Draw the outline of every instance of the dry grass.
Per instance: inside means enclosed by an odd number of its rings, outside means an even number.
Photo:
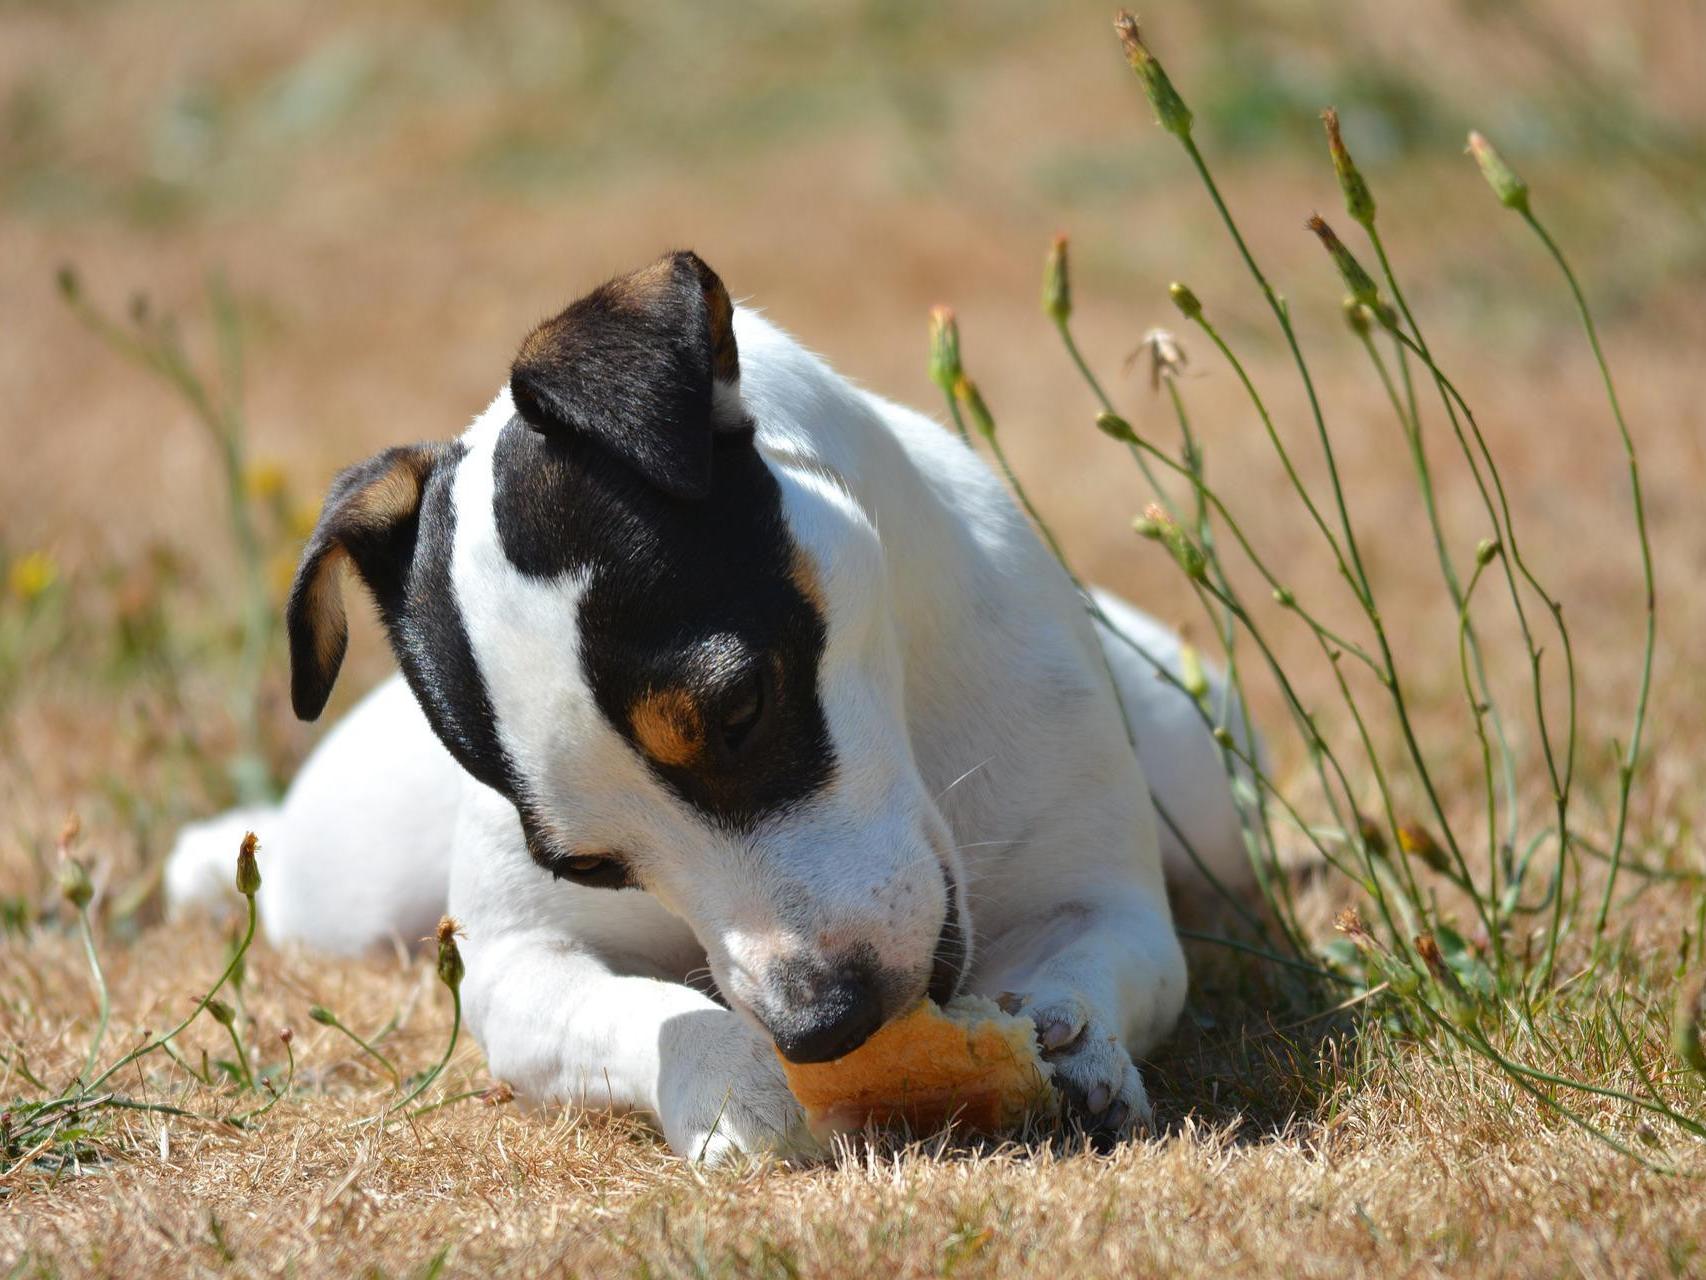
[[[238,26],[172,0],[151,6],[10,6],[0,13],[0,73],[10,125],[0,149],[1,381],[0,558],[45,548],[59,580],[31,604],[9,590],[0,620],[0,1099],[26,1092],[16,1062],[55,1082],[78,1067],[95,1009],[72,920],[52,890],[52,842],[67,809],[83,814],[114,998],[113,1043],[187,1009],[227,945],[211,924],[167,929],[147,893],[173,827],[229,798],[235,575],[206,442],[181,406],[111,357],[53,303],[52,270],[68,258],[114,307],[135,287],[187,315],[192,344],[208,349],[197,301],[202,271],[223,264],[248,321],[253,449],[283,484],[269,547],[288,563],[291,523],[334,467],[398,439],[448,435],[487,399],[519,333],[580,286],[674,244],[692,244],[784,324],[878,390],[934,407],[921,356],[926,307],[950,299],[1016,462],[1082,569],[1177,621],[1192,616],[1165,557],[1126,532],[1139,495],[1036,311],[1037,268],[1050,231],[1067,225],[1079,256],[1077,331],[1108,378],[1148,325],[1174,322],[1164,282],[1186,278],[1226,322],[1287,432],[1308,438],[1285,366],[1174,153],[1154,131],[1106,36],[1104,5],[970,6],[939,23],[881,7],[827,6],[807,19],[761,9],[750,39],[690,15],[643,26],[594,6],[506,5],[497,17],[372,5],[253,5]],[[859,1152],[821,1169],[695,1173],[632,1121],[523,1115],[470,1100],[382,1133],[355,1123],[382,1105],[387,1087],[342,1036],[306,1018],[319,1002],[365,1033],[399,1015],[386,1052],[418,1071],[442,1050],[449,1012],[423,958],[340,963],[258,947],[249,966],[250,1037],[271,1064],[281,1026],[296,1032],[297,1090],[250,1133],[195,1120],[120,1115],[81,1177],[15,1169],[0,1188],[0,1274],[201,1272],[445,1274],[1121,1274],[1245,1270],[1300,1274],[1700,1274],[1702,1149],[1612,1104],[1588,1109],[1609,1131],[1694,1176],[1665,1179],[1608,1152],[1480,1066],[1395,1040],[1381,1022],[1319,1016],[1268,970],[1201,948],[1186,1025],[1149,1071],[1163,1132],[1106,1158],[1046,1150]],[[1204,116],[1210,140],[1246,139],[1224,171],[1228,196],[1302,321],[1312,357],[1342,343],[1335,282],[1301,222],[1338,204],[1330,172],[1274,117],[1337,99],[1434,343],[1486,421],[1536,558],[1568,608],[1585,672],[1585,808],[1603,816],[1614,798],[1607,739],[1625,728],[1639,607],[1617,449],[1562,296],[1455,151],[1463,122],[1502,127],[1598,301],[1645,469],[1660,572],[1659,696],[1634,816],[1634,855],[1694,880],[1631,881],[1614,923],[1630,940],[1617,969],[1643,1061],[1678,1101],[1702,1108],[1663,1050],[1663,1017],[1700,893],[1706,546],[1706,377],[1699,222],[1700,14],[1680,5],[1627,17],[1568,0],[1532,6],[1578,67],[1483,7],[1446,4],[1411,23],[1371,0],[1319,10],[1224,1],[1147,13],[1179,79],[1243,87]],[[1379,389],[1354,362],[1328,359],[1327,393],[1371,573],[1390,605],[1429,748],[1468,813],[1475,779],[1426,556]],[[1216,481],[1305,593],[1332,586],[1231,377],[1195,349],[1188,391]],[[1554,1070],[1627,1087],[1636,1082],[1593,1009],[1564,1007],[1550,1028]],[[263,686],[267,751],[282,774],[312,740],[288,715],[278,663]],[[1116,396],[1138,427],[1166,437],[1166,409],[1131,379]],[[372,629],[356,637],[346,700],[385,667]],[[124,1084],[134,1096],[173,1097],[188,1077],[154,1068]],[[1458,482],[1444,512],[1466,549],[1482,532]],[[1339,895],[1310,880],[1303,913],[1323,938]],[[477,1051],[462,1047],[443,1092],[485,1084]],[[194,1109],[222,1115],[236,1099],[195,1087]],[[184,1042],[218,1049],[208,1023]]]

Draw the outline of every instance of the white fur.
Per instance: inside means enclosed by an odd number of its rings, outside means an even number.
[[[751,1006],[772,960],[864,943],[923,990],[942,910],[968,911],[973,941],[967,991],[1018,994],[1047,1041],[1072,1041],[1055,1065],[1061,1080],[1138,1118],[1147,1108],[1133,1060],[1168,1033],[1184,1000],[1185,974],[1161,872],[1194,886],[1178,838],[1159,829],[1150,789],[1202,859],[1224,880],[1246,881],[1238,818],[1215,748],[1194,707],[1125,642],[1106,638],[1000,484],[974,453],[926,417],[856,389],[756,313],[736,311],[742,399],[758,425],[758,446],[781,485],[789,531],[815,567],[829,610],[818,688],[838,761],[831,782],[812,802],[740,839],[715,831],[659,782],[592,704],[572,644],[582,581],[525,579],[504,557],[493,528],[491,447],[512,411],[504,394],[471,426],[457,476],[453,582],[503,745],[560,847],[622,848],[634,857],[649,893],[612,893],[552,881],[527,855],[513,806],[457,770],[396,676],[354,709],[309,758],[278,813],[248,812],[185,829],[168,874],[174,904],[208,899],[245,823],[262,835],[263,913],[269,934],[349,953],[389,936],[420,937],[445,905],[466,928],[464,1007],[493,1072],[527,1098],[651,1112],[676,1150],[691,1156],[786,1148],[801,1140],[798,1112]],[[1102,609],[1159,664],[1177,671],[1178,639],[1127,604],[1100,595]],[[706,966],[732,1005],[725,1009],[687,981]],[[951,867],[967,901],[944,904],[939,864]]]

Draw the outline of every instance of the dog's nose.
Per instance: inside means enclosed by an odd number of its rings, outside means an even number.
[[[861,1046],[884,1022],[882,993],[868,975],[858,970],[837,974],[826,982],[816,983],[810,1001],[789,1003],[787,1008],[764,1019],[781,1054],[792,1063],[818,1063],[840,1058]]]

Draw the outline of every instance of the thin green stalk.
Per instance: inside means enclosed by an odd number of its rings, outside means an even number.
[[[461,1026],[462,1010],[459,989],[452,985],[451,990],[453,1001],[453,1022],[449,1040],[441,1058],[435,1066],[421,1078],[403,1098],[387,1109],[383,1116],[407,1107],[429,1086],[435,1081],[447,1066],[456,1047]]]
[[[110,1014],[110,994],[96,946],[86,903],[78,907],[79,925],[86,956],[98,996],[98,1020],[79,1079],[88,1079],[94,1072],[108,1027]]]
[[[372,1044],[343,1023],[334,1012],[316,1004],[310,1010],[310,1018],[314,1021],[339,1031],[353,1042],[367,1055],[376,1061],[391,1078],[395,1087],[401,1087],[401,1078],[397,1070],[390,1060]]]
[[[1656,597],[1655,576],[1637,455],[1586,298],[1573,271],[1558,244],[1525,204],[1520,211],[1525,221],[1542,242],[1566,280],[1594,356],[1625,451],[1635,521],[1640,549],[1644,591],[1645,625],[1642,671],[1628,747],[1619,771],[1618,809],[1611,849],[1610,869],[1593,927],[1596,946],[1602,938],[1625,845],[1633,778],[1639,755],[1649,701],[1656,639]]]
[[[266,1114],[291,1092],[296,1070],[291,1036],[281,1036],[287,1055],[287,1075],[282,1090],[275,1090],[272,1097],[263,1105],[229,1118],[228,1122],[240,1127],[250,1121]]]

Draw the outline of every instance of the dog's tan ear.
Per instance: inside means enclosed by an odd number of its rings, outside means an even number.
[[[444,453],[444,446],[428,444],[393,448],[341,472],[333,482],[316,525],[303,550],[285,610],[290,653],[292,706],[300,719],[314,721],[324,709],[347,649],[348,631],[341,581],[344,565],[351,562],[380,604],[400,589],[413,555],[422,497],[434,465]]]

